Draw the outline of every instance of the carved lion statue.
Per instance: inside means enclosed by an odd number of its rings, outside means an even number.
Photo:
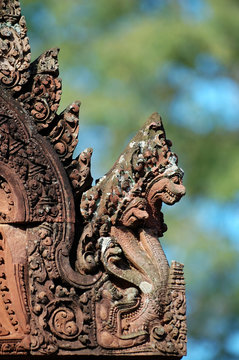
[[[169,266],[158,239],[167,229],[161,210],[162,204],[174,205],[185,193],[185,188],[182,183],[183,171],[177,166],[177,156],[170,151],[171,142],[166,137],[160,116],[155,112],[130,143],[110,171],[89,190],[83,194],[80,206],[85,225],[79,241],[77,252],[76,269],[82,274],[95,274],[103,269],[108,275],[108,279],[103,286],[96,307],[98,330],[98,343],[107,348],[129,347],[142,343],[150,336],[157,337],[156,332],[165,332],[160,321],[167,302],[167,288],[169,277]]]

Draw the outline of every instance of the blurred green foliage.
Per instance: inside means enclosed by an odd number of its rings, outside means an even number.
[[[79,0],[22,0],[22,8],[28,24],[33,59],[49,48],[60,47],[60,72],[63,82],[62,108],[78,98],[82,101],[81,122],[88,126],[101,125],[110,129],[111,138],[105,146],[104,162],[100,164],[101,169],[108,170],[129,139],[139,128],[152,112],[158,111],[162,114],[167,134],[174,144],[173,149],[179,156],[180,164],[185,170],[185,181],[189,200],[184,200],[165,216],[169,229],[163,241],[170,255],[185,262],[189,297],[189,359],[213,359],[222,360],[238,358],[239,352],[232,340],[234,335],[239,333],[239,286],[237,278],[238,268],[238,244],[223,229],[224,218],[228,215],[231,202],[235,202],[232,215],[238,214],[239,150],[237,114],[239,89],[239,2],[222,0]],[[209,211],[211,202],[220,210],[218,219]],[[214,227],[206,226],[214,216]],[[94,146],[93,139],[89,139],[89,146]],[[202,355],[203,343],[207,353]],[[231,222],[228,227],[235,228],[235,224]],[[194,349],[201,349],[197,356]]]

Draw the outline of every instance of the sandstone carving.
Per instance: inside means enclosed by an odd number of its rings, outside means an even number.
[[[72,156],[77,143],[79,123],[78,119],[80,103],[75,102],[59,115],[57,114],[61,93],[57,56],[59,49],[50,49],[30,65],[30,49],[26,32],[26,26],[17,0],[2,0],[0,14],[1,23],[0,82],[0,349],[0,355],[112,355],[156,355],[161,359],[179,359],[186,354],[186,309],[183,265],[175,261],[169,266],[159,239],[167,229],[161,209],[163,203],[171,205],[179,201],[186,191],[182,183],[183,171],[179,168],[177,156],[171,151],[172,142],[167,140],[161,118],[157,113],[153,114],[129,144],[110,171],[93,186],[90,170],[91,148],[86,149],[74,160]]]

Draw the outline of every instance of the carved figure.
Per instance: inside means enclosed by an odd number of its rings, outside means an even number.
[[[61,81],[58,77],[58,49],[50,49],[30,65],[30,49],[26,32],[26,26],[17,0],[3,0],[1,5],[0,102],[0,296],[0,354],[14,354],[103,355],[156,355],[166,358],[180,359],[186,352],[186,310],[183,265],[174,261],[169,266],[159,240],[167,229],[161,210],[162,203],[173,205],[186,193],[182,182],[183,172],[178,166],[177,156],[171,150],[171,142],[167,140],[160,116],[155,112],[130,143],[110,171],[93,186],[90,171],[91,148],[85,150],[74,160],[72,155],[77,143],[79,102],[75,102],[58,116],[57,111],[61,94]]]
[[[85,221],[85,226],[78,246],[76,268],[80,273],[93,274],[101,270],[101,263],[109,277],[98,294],[96,304],[96,311],[97,341],[102,347],[115,349],[132,347],[148,341],[160,349],[166,333],[162,324],[163,315],[166,305],[167,290],[169,278],[169,266],[158,239],[166,230],[161,210],[162,202],[171,205],[178,201],[186,193],[182,181],[183,172],[177,165],[177,156],[170,151],[170,143],[166,139],[160,116],[155,113],[149,119],[145,125],[130,143],[109,173],[104,177],[93,187],[82,195],[81,212]]]

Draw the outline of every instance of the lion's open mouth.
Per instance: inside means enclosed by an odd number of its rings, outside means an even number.
[[[162,194],[162,200],[167,203],[171,203],[170,204],[175,202],[175,201],[179,200],[180,196],[179,195],[172,192],[166,187],[164,190],[164,192]]]
[[[152,199],[155,201],[157,200],[161,200],[161,201],[165,202],[165,199],[166,201],[171,203],[172,202],[178,200],[179,197],[180,196],[172,192],[166,187],[165,187],[163,191],[159,191],[154,194]]]

